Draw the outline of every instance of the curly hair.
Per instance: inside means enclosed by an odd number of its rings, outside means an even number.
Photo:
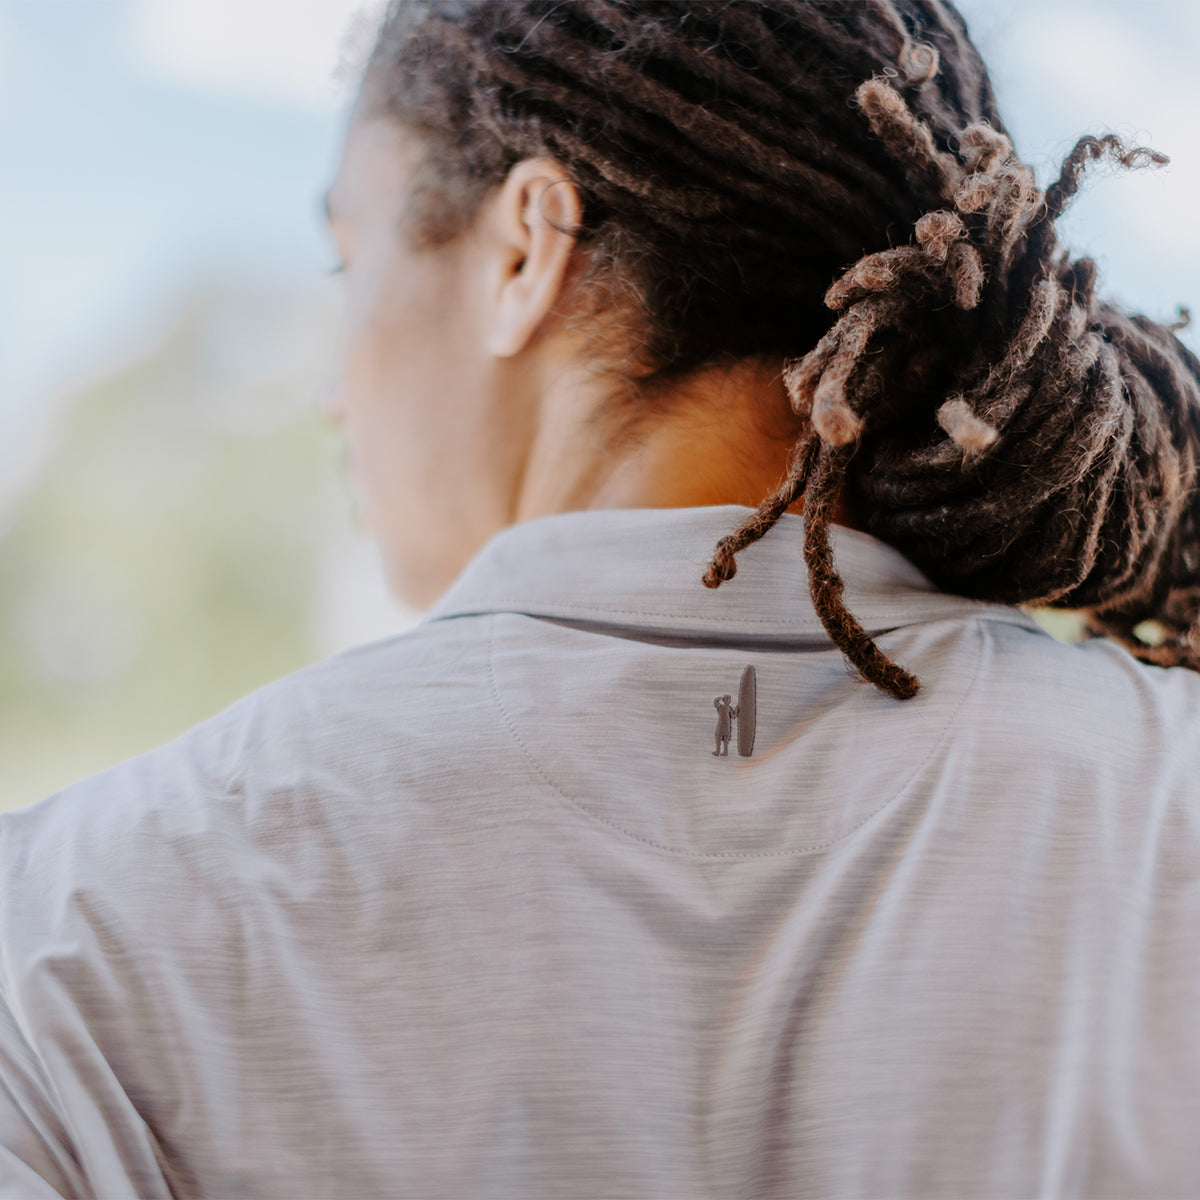
[[[587,281],[632,313],[626,327],[639,332],[636,392],[650,405],[664,383],[711,364],[754,358],[777,364],[798,424],[785,481],[742,526],[720,541],[702,582],[714,588],[736,573],[736,557],[803,497],[805,553],[814,607],[831,638],[865,678],[900,699],[916,694],[919,681],[885,656],[846,608],[829,541],[829,523],[840,502],[947,591],[999,602],[1086,610],[1089,627],[1154,663],[1200,668],[1200,363],[1168,328],[1120,310],[1094,295],[1095,264],[1062,251],[1054,228],[1091,162],[1104,158],[1129,168],[1164,164],[1166,156],[1107,136],[1081,138],[1045,193],[1007,135],[986,70],[960,14],[945,0],[392,0],[366,71],[363,103],[423,136],[428,167],[407,211],[413,235],[431,246],[455,238],[512,165],[526,156],[551,155],[578,186],[584,212],[578,238],[590,251]],[[1154,621],[1160,634],[1150,646],[1135,630]]]

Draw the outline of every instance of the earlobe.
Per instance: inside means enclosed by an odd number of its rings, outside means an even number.
[[[558,164],[550,159],[528,159],[514,165],[496,197],[492,211],[499,268],[487,340],[488,350],[497,357],[511,357],[523,351],[562,295],[581,220],[582,208],[577,189]]]

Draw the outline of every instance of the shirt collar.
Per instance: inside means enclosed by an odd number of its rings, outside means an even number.
[[[513,525],[497,535],[484,547],[428,615],[429,620],[504,612],[572,622],[596,623],[649,633],[760,636],[768,640],[826,638],[809,596],[807,569],[802,556],[803,518],[787,513],[763,539],[739,554],[737,576],[713,590],[700,582],[718,540],[733,531],[751,512],[737,505],[698,508],[602,510],[559,514]],[[874,634],[914,623],[981,615],[1033,627],[1034,621],[1018,609],[944,594],[899,552],[868,534],[834,525],[830,532],[835,564],[845,583],[844,602],[867,632]]]

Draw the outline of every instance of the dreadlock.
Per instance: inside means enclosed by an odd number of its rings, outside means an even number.
[[[1200,504],[1195,497],[1200,428],[1200,362],[1166,328],[1095,297],[1095,263],[1060,250],[1055,224],[1097,159],[1132,168],[1165,164],[1166,156],[1107,136],[1081,138],[1045,193],[1016,154],[963,19],[947,0],[393,0],[367,70],[364,100],[426,137],[427,179],[409,204],[413,235],[435,245],[465,229],[481,200],[521,158],[549,153],[577,183],[584,210],[578,238],[590,251],[588,279],[632,307],[640,339],[639,395],[715,362],[752,358],[777,362],[800,430],[783,483],[743,525],[719,542],[702,582],[715,588],[736,574],[736,557],[803,496],[805,555],[814,607],[831,638],[866,679],[901,699],[915,694],[919,681],[885,656],[846,608],[829,541],[829,521],[841,502],[945,589],[986,600],[1087,610],[1091,632],[1117,638],[1143,660],[1200,669]],[[1153,646],[1135,632],[1145,621],[1157,623]]]

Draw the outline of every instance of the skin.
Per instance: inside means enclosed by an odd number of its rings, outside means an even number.
[[[569,232],[580,220],[579,194],[555,161],[541,158],[522,160],[485,200],[469,231],[445,246],[416,249],[399,218],[423,149],[417,137],[389,121],[356,115],[326,204],[344,275],[346,304],[338,384],[328,397],[328,414],[344,433],[363,520],[380,547],[390,584],[400,598],[420,608],[434,602],[491,535],[516,522],[569,510],[759,504],[782,480],[795,427],[778,369],[751,362],[699,372],[674,388],[666,411],[631,428],[610,416],[616,385],[570,326],[574,284],[584,266],[583,251]]]

